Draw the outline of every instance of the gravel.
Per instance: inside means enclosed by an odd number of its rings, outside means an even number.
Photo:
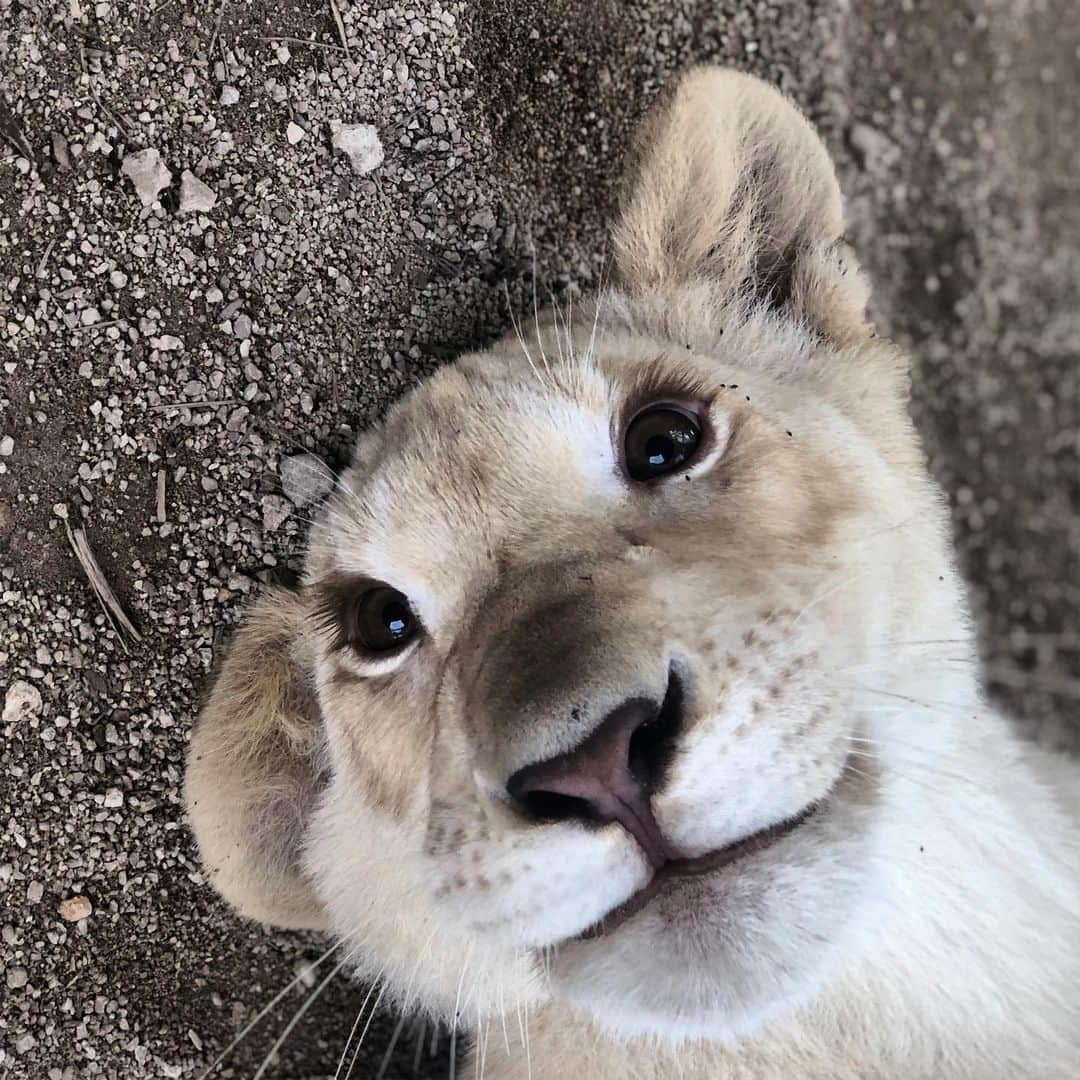
[[[950,5],[800,4],[579,0],[404,1],[156,4],[138,0],[40,6],[0,0],[0,628],[0,813],[1,1075],[24,1078],[195,1076],[271,997],[321,954],[321,939],[240,924],[208,890],[180,814],[185,739],[210,670],[242,607],[264,582],[296,580],[308,506],[323,495],[356,433],[415,381],[464,349],[492,339],[531,311],[534,267],[541,299],[595,286],[606,262],[604,230],[628,133],[660,85],[693,60],[716,59],[762,74],[792,92],[824,130],[849,197],[852,239],[876,284],[876,316],[915,356],[913,411],[953,509],[959,552],[972,587],[991,693],[1045,743],[1076,748],[1080,691],[1080,363],[1080,183],[1077,170],[1078,32],[1070,0],[999,2],[973,12]],[[283,1047],[272,1076],[332,1075],[365,989],[333,983]],[[141,632],[142,643],[119,638],[98,606],[67,541],[66,528],[83,529],[103,572]],[[291,990],[219,1072],[250,1077],[303,997]],[[446,1043],[407,1027],[385,1075],[446,1074]],[[393,1018],[376,1017],[353,1075],[375,1076],[392,1037]]]

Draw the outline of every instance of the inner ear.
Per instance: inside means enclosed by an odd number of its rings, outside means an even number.
[[[312,678],[312,658],[306,655],[304,632],[310,620],[304,599],[279,588],[264,596],[248,613],[227,654],[191,738],[185,778],[185,804],[211,884],[242,914],[260,921],[290,928],[324,928],[326,920],[312,885],[301,869],[302,847],[308,820],[320,787],[319,766],[321,730]]]
[[[704,291],[713,307],[759,306],[788,314],[824,336],[846,342],[869,333],[864,316],[867,294],[844,240],[843,202],[829,155],[812,126],[782,94],[756,78],[717,68],[698,68],[681,77],[643,126],[625,185],[622,211],[614,232],[617,271],[622,287],[633,296],[661,301],[682,290]]]

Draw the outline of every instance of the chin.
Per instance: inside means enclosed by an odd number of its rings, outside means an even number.
[[[859,795],[857,778],[844,776],[831,795],[784,837],[709,873],[671,877],[643,907],[611,929],[598,928],[557,947],[550,967],[551,994],[621,1037],[648,1036],[674,1042],[702,1039],[731,1043],[811,1000],[865,931],[875,901],[874,810]]]

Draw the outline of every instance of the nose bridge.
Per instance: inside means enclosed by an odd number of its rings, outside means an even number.
[[[473,658],[471,678],[466,678],[466,706],[472,723],[485,727],[482,743],[492,749],[494,760],[488,764],[505,777],[527,764],[565,753],[580,743],[609,711],[630,697],[662,698],[668,669],[656,618],[649,618],[650,605],[642,581],[615,568],[562,564],[536,567],[509,575],[478,606],[469,643]]]

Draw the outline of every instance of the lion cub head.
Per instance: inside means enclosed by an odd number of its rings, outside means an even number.
[[[874,337],[864,318],[865,288],[844,244],[840,193],[825,149],[807,122],[778,92],[744,75],[704,68],[684,77],[644,128],[616,229],[614,287],[562,318],[558,312],[429,378],[364,437],[312,530],[302,588],[269,593],[246,616],[191,740],[186,802],[215,887],[246,916],[285,926],[332,928],[364,974],[382,976],[403,1002],[476,1018],[555,998],[619,1031],[723,1038],[809,997],[856,939],[875,896],[875,847],[887,820],[889,758],[863,752],[878,716],[857,689],[865,683],[899,694],[913,675],[891,644],[912,633],[949,635],[959,606],[943,538],[943,515],[905,411],[906,367],[895,349]]]

